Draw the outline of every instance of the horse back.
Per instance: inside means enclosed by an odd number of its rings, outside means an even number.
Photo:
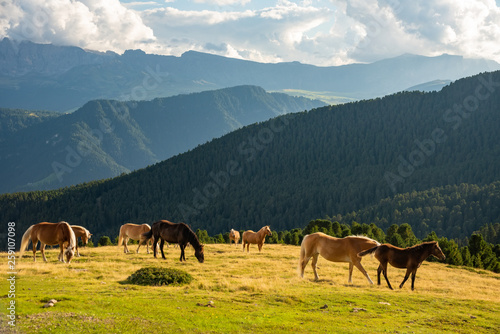
[[[32,240],[38,240],[45,244],[50,245],[54,245],[58,244],[58,240],[57,236],[58,230],[58,223],[42,222],[33,226],[31,236]],[[35,244],[35,242],[32,243]]]
[[[375,258],[382,263],[390,263],[393,267],[398,268],[406,268],[408,264],[410,254],[409,250],[397,247],[390,244],[381,244],[377,249],[374,254]]]

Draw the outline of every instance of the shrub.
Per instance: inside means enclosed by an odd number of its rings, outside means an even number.
[[[194,279],[191,275],[181,270],[166,268],[147,267],[140,269],[127,278],[127,282],[132,284],[143,285],[159,286],[166,285],[181,285],[188,284]]]
[[[103,236],[99,239],[98,244],[100,246],[107,246],[112,245],[112,243],[109,237],[107,236]]]

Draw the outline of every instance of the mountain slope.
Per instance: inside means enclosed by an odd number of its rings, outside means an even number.
[[[50,119],[51,119],[61,115],[58,113],[46,111],[31,111],[16,109],[18,110],[12,109],[0,108],[0,142],[4,141],[18,131],[36,124],[38,124]]]
[[[319,101],[293,97],[277,93],[266,93],[262,88],[251,86],[241,86],[231,88],[146,101],[121,102],[109,100],[90,101],[72,114],[62,115],[58,117],[13,133],[0,144],[0,192],[9,192],[25,190],[53,189],[83,182],[111,177],[140,168],[194,148],[198,145],[248,124],[266,120],[281,114],[300,111],[325,105]]]
[[[64,111],[76,109],[88,101],[96,99],[143,100],[241,85],[256,85],[272,91],[292,90],[296,93],[320,92],[324,95],[333,96],[339,101],[376,97],[397,92],[416,85],[438,79],[454,80],[482,72],[500,69],[500,63],[481,59],[468,59],[458,56],[444,55],[436,57],[405,55],[368,64],[353,64],[341,66],[319,67],[296,62],[271,64],[260,63],[189,51],[178,57],[146,54],[140,50],[128,50],[124,54],[88,52],[78,48],[36,44],[28,42],[17,42],[4,39],[0,44],[0,99],[2,107]]]
[[[315,109],[307,112],[285,115],[262,123],[246,126],[185,153],[149,167],[115,179],[50,192],[4,195],[0,199],[2,221],[16,221],[20,228],[35,221],[64,219],[107,235],[115,235],[123,222],[152,222],[160,218],[188,222],[194,228],[206,229],[211,235],[231,229],[256,229],[269,224],[273,230],[282,230],[305,226],[312,219],[356,211],[399,193],[409,193],[437,187],[467,183],[481,186],[500,180],[500,139],[498,129],[500,122],[500,71],[459,80],[437,92],[404,92],[377,99]],[[434,221],[427,221],[429,228],[434,229]]]

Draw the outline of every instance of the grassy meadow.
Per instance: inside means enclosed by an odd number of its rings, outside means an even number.
[[[211,244],[205,246],[205,263],[199,264],[191,247],[186,250],[187,263],[179,263],[180,250],[172,246],[165,248],[167,260],[155,259],[141,247],[140,254],[135,254],[136,244],[129,247],[134,253],[124,254],[122,247],[115,246],[80,249],[81,257],[74,258],[70,265],[57,262],[58,249],[47,250],[48,263],[44,263],[38,251],[36,263],[32,261],[31,251],[26,252],[24,258],[16,261],[16,328],[11,328],[6,319],[9,285],[5,278],[0,281],[2,318],[0,332],[25,333],[61,333],[71,331],[81,333],[134,333],[147,332],[170,333],[387,333],[492,333],[500,331],[500,275],[485,271],[451,267],[437,262],[424,262],[418,271],[413,292],[410,279],[401,290],[398,287],[406,271],[389,267],[389,278],[395,290],[389,290],[383,278],[380,287],[376,283],[377,260],[369,256],[364,257],[362,263],[376,285],[370,285],[364,276],[355,268],[353,274],[353,284],[348,284],[348,263],[331,263],[320,257],[318,263],[320,280],[316,283],[309,262],[303,279],[299,278],[297,269],[300,247],[294,246],[265,244],[260,254],[254,244],[248,253],[242,251],[241,245]],[[158,266],[184,270],[195,278],[189,285],[152,287],[126,284],[124,280],[138,269],[150,266]],[[53,308],[42,308],[49,299],[59,300]],[[7,276],[7,253],[0,253],[4,261],[4,277]]]

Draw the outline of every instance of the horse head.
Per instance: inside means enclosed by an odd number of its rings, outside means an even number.
[[[86,234],[82,236],[82,242],[84,246],[86,246],[88,242],[92,235],[88,230]]]
[[[199,262],[202,263],[204,262],[204,245],[200,245],[200,247],[195,249],[195,255]]]
[[[74,255],[74,251],[72,246],[68,246],[68,247],[65,252],[64,254],[66,257],[66,262],[69,264],[71,261]]]
[[[446,258],[446,257],[439,246],[437,241],[433,242],[432,250],[431,255],[432,255],[437,258],[441,260],[445,260]]]
[[[265,229],[266,235],[268,236],[272,236],[272,232],[271,231],[270,226],[266,226]]]

